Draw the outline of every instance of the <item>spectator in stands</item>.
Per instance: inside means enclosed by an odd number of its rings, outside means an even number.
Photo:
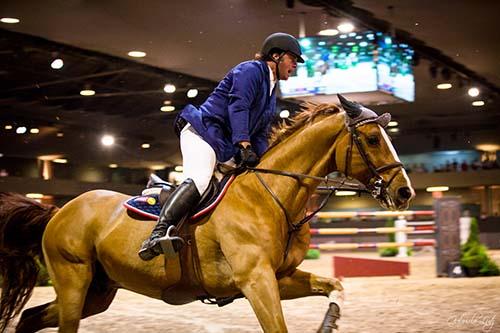
[[[471,165],[471,169],[475,171],[481,169],[481,165],[480,161],[476,158],[472,163]]]
[[[469,166],[466,160],[463,160],[463,161],[460,166],[460,170],[463,172],[464,172],[468,171],[469,167]]]

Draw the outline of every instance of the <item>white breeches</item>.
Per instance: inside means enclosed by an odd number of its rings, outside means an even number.
[[[188,123],[181,132],[180,137],[180,143],[183,160],[183,171],[185,178],[191,178],[194,182],[200,194],[203,195],[209,184],[217,162],[216,155],[214,149],[205,141],[201,137],[192,126]]]

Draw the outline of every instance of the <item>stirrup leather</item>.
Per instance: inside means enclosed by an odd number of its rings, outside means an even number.
[[[173,225],[168,227],[166,234],[162,237],[158,239],[160,245],[165,256],[166,257],[171,259],[176,257],[178,252],[185,244],[184,239],[178,236],[175,236],[178,232],[177,228]]]

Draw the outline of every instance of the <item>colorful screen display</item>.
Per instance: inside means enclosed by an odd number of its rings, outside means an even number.
[[[413,51],[408,45],[396,42],[390,37],[383,34],[366,31],[368,32],[344,34],[332,37],[322,36],[301,38],[300,42],[303,52],[304,64],[298,64],[297,71],[286,81],[280,81],[281,94],[283,98],[317,95],[327,95],[341,93],[367,92],[380,90],[407,101],[414,101],[414,94],[415,88],[412,65]]]

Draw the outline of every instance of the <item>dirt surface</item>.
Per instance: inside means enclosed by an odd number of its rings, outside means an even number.
[[[411,274],[406,280],[396,277],[348,278],[343,281],[347,293],[340,325],[340,332],[358,333],[433,332],[500,332],[500,277],[451,279],[435,277],[435,261],[433,253],[428,251],[418,252],[408,260],[411,266]],[[79,332],[109,333],[114,332],[126,333],[145,332],[261,332],[258,322],[246,300],[239,300],[223,308],[195,303],[183,306],[173,306],[121,289],[110,308],[106,312],[81,321]],[[322,320],[329,301],[323,297],[310,297],[282,302],[284,312],[289,331],[298,333],[315,332]],[[331,255],[323,254],[319,260],[307,260],[301,265],[301,269],[325,276],[332,276]],[[54,297],[53,289],[49,287],[37,287],[27,307],[51,301]],[[344,253],[340,254],[361,257],[376,257],[369,253]],[[500,251],[492,251],[491,255],[500,265]],[[40,332],[56,332],[58,329],[46,329]]]

